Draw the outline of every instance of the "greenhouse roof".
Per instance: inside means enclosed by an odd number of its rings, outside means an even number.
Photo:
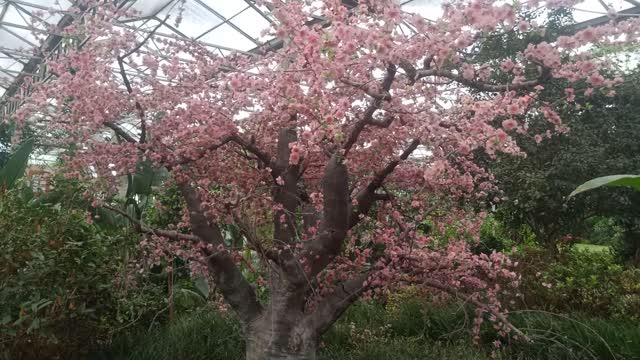
[[[189,38],[199,42],[224,56],[234,52],[259,53],[265,44],[278,47],[277,41],[260,35],[262,31],[277,20],[266,6],[258,5],[255,0],[120,0],[120,7],[137,11],[138,15],[132,18],[122,18],[120,26],[133,27],[142,33],[154,32],[157,36]],[[26,76],[33,76],[38,79],[46,79],[48,75],[40,65],[44,54],[55,54],[60,48],[62,37],[48,33],[47,29],[66,26],[74,19],[68,10],[72,5],[70,0],[0,0],[0,117],[13,112],[19,104],[9,102],[9,98],[14,95]],[[588,0],[574,6],[574,18],[583,26],[596,25],[607,21],[610,14],[615,12],[624,16],[640,14],[640,2],[636,0],[616,0],[610,3],[600,0]],[[405,11],[419,14],[430,19],[440,16],[442,0],[398,0]],[[167,19],[176,19],[180,14],[182,19],[179,26]],[[358,0],[342,0],[348,6],[352,6]]]

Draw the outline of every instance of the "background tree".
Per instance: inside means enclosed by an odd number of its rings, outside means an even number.
[[[567,202],[567,195],[580,184],[594,177],[620,173],[637,173],[640,168],[639,144],[637,140],[640,135],[640,98],[637,90],[640,85],[640,71],[636,68],[625,75],[625,83],[615,90],[615,94],[605,91],[588,96],[578,93],[575,100],[571,102],[564,100],[560,114],[569,128],[569,132],[552,136],[543,140],[525,135],[516,136],[519,146],[528,153],[526,158],[502,156],[492,165],[497,181],[507,200],[500,205],[497,214],[500,219],[515,228],[528,225],[534,232],[538,241],[552,252],[557,252],[557,242],[565,236],[581,236],[591,225],[586,220],[595,216],[615,217],[621,222],[631,224],[638,215],[638,195],[630,190],[606,190],[588,193]],[[541,133],[547,125],[546,120],[532,116],[529,127]],[[633,244],[632,226],[628,226],[626,232],[629,245]],[[562,97],[559,90],[551,89],[549,96]]]
[[[216,285],[244,325],[248,359],[314,359],[321,334],[360,296],[378,296],[410,283],[464,299],[478,308],[476,325],[489,313],[503,335],[511,331],[523,336],[502,314],[498,296],[509,292],[517,277],[509,268],[510,262],[503,254],[473,255],[464,238],[476,235],[484,215],[471,206],[494,190],[492,176],[476,164],[473,151],[481,147],[490,158],[501,152],[521,154],[511,135],[526,130],[527,113],[542,113],[558,132],[565,130],[553,104],[540,96],[541,86],[553,78],[576,82],[586,79],[593,87],[611,89],[619,83],[605,57],[593,57],[579,50],[587,44],[620,41],[635,43],[640,30],[635,18],[559,38],[556,43],[529,43],[514,60],[477,64],[469,50],[501,33],[541,32],[540,26],[531,23],[529,14],[538,4],[456,3],[445,6],[443,18],[429,23],[419,16],[402,13],[395,1],[364,1],[349,9],[341,1],[326,0],[307,7],[304,2],[269,2],[280,22],[272,30],[287,46],[257,58],[235,54],[222,59],[196,43],[169,40],[155,41],[159,48],[144,47],[133,30],[112,26],[113,19],[127,14],[97,2],[86,5],[93,15],[61,31],[66,36],[92,37],[96,39],[46,64],[59,77],[38,87],[14,118],[21,125],[44,111],[52,120],[47,130],[67,135],[61,141],[74,146],[75,152],[65,158],[65,174],[91,182],[93,203],[135,220],[137,229],[149,237],[142,242],[152,260],[175,253],[199,261],[215,278]],[[184,202],[183,218],[169,229],[153,228],[117,207],[113,200],[122,176],[135,173],[145,162],[167,169]],[[269,300],[262,304],[239,266],[248,250],[258,257],[267,279]],[[443,243],[416,230],[426,218],[433,223],[434,230],[447,235]],[[242,231],[243,243],[225,241],[224,226],[233,225]],[[150,76],[130,79],[124,69],[134,66]],[[415,161],[410,157],[420,146],[424,161]],[[105,130],[113,133],[117,141],[104,142]],[[307,21],[312,15],[324,21],[308,27]],[[502,71],[503,81],[491,78],[494,71]]]

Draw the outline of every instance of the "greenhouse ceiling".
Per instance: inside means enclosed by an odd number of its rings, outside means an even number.
[[[278,46],[278,41],[261,36],[261,31],[277,20],[266,6],[256,5],[256,0],[120,0],[121,7],[138,11],[138,15],[133,18],[127,18],[120,21],[121,26],[136,28],[141,34],[154,31],[157,36],[186,38],[195,40],[224,56],[236,51],[257,54],[263,49]],[[64,27],[73,19],[68,9],[73,5],[69,0],[0,0],[0,118],[4,118],[15,110],[19,103],[9,101],[28,75],[41,80],[49,76],[40,65],[44,53],[55,54],[64,42],[59,36],[47,33],[47,28]],[[603,0],[588,0],[574,6],[574,18],[583,26],[596,25],[610,20],[608,14],[616,13],[621,16],[634,16],[640,14],[640,3],[636,0],[618,0],[608,3]],[[398,0],[405,11],[418,14],[432,19],[441,15],[440,0]],[[178,27],[168,19],[177,17],[181,11],[182,21]],[[358,0],[343,0],[346,6],[352,6]],[[39,44],[37,36],[42,37],[43,43]],[[153,46],[152,39],[145,46]],[[322,21],[322,19],[313,19],[310,21]]]

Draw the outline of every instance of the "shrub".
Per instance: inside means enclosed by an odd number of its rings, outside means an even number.
[[[103,231],[87,222],[85,211],[74,204],[78,190],[68,192],[58,201],[44,201],[32,198],[24,187],[0,193],[0,289],[0,354],[8,359],[75,358],[95,347],[118,329],[158,309],[162,304],[164,289],[146,285],[135,294],[127,290],[128,282],[125,253],[132,248],[132,239],[123,231]]]
[[[628,268],[616,262],[615,256],[609,252],[598,252],[576,249],[569,249],[553,261],[549,261],[548,254],[541,249],[527,248],[518,253],[519,271],[523,276],[521,289],[525,307],[563,313],[580,312],[596,316],[640,320],[640,270],[632,268]]]
[[[551,360],[590,359],[598,360],[619,359],[640,359],[640,330],[635,324],[628,322],[560,315],[537,311],[523,311],[510,315],[514,324],[527,332],[534,342],[530,344],[501,339],[490,325],[483,327],[480,344],[469,343],[470,336],[464,333],[470,326],[461,303],[448,306],[425,307],[422,303],[410,302],[399,306],[393,313],[378,303],[360,303],[349,309],[345,314],[323,338],[319,358],[327,360],[390,359],[404,360],[423,359],[479,359]],[[242,359],[244,346],[239,325],[233,316],[224,315],[208,308],[185,316],[173,324],[133,336],[121,337],[106,351],[90,357],[97,360],[196,359]],[[500,348],[495,348],[493,344],[497,339],[502,341]]]

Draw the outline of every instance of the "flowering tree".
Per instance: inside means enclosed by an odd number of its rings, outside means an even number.
[[[575,83],[584,79],[589,86],[584,92],[611,88],[623,80],[608,70],[608,60],[591,57],[583,48],[594,43],[636,42],[640,28],[636,20],[617,21],[560,38],[554,43],[533,43],[514,57],[479,63],[474,54],[488,38],[507,35],[527,39],[529,34],[544,31],[544,25],[532,21],[537,10],[569,5],[571,1],[526,2],[508,5],[484,1],[455,1],[445,6],[443,16],[435,22],[402,11],[392,0],[368,0],[347,8],[341,0],[267,2],[280,23],[269,31],[284,42],[283,48],[258,55],[234,54],[222,59],[199,44],[177,39],[158,38],[153,49],[143,45],[154,33],[143,36],[116,23],[123,11],[95,3],[85,4],[80,12],[92,13],[61,30],[63,36],[93,38],[81,47],[46,63],[56,79],[39,85],[14,117],[20,125],[44,116],[48,130],[75,150],[64,158],[66,174],[93,182],[95,203],[121,212],[108,201],[117,190],[120,176],[134,173],[142,162],[167,169],[185,201],[183,221],[170,229],[154,229],[138,222],[137,229],[146,234],[151,258],[172,251],[203,264],[245,327],[248,359],[314,359],[321,334],[359,297],[382,295],[402,285],[414,284],[468,301],[478,307],[478,326],[486,313],[500,331],[523,335],[508,323],[497,296],[518,283],[504,254],[472,256],[466,241],[476,235],[484,214],[475,206],[493,193],[492,176],[474,163],[474,154],[481,150],[491,156],[499,152],[523,155],[509,135],[518,132],[539,139],[565,129],[552,104],[536,95],[550,79],[566,79],[566,101],[572,101]],[[270,298],[267,304],[261,304],[239,266],[244,249],[250,248],[260,259]],[[528,133],[527,114],[541,114],[549,120],[550,132],[539,134]],[[234,224],[247,240],[241,249],[224,241],[223,224]],[[149,76],[131,77],[126,70],[134,68]],[[323,22],[308,22],[312,14]],[[431,231],[421,230],[426,222]]]

